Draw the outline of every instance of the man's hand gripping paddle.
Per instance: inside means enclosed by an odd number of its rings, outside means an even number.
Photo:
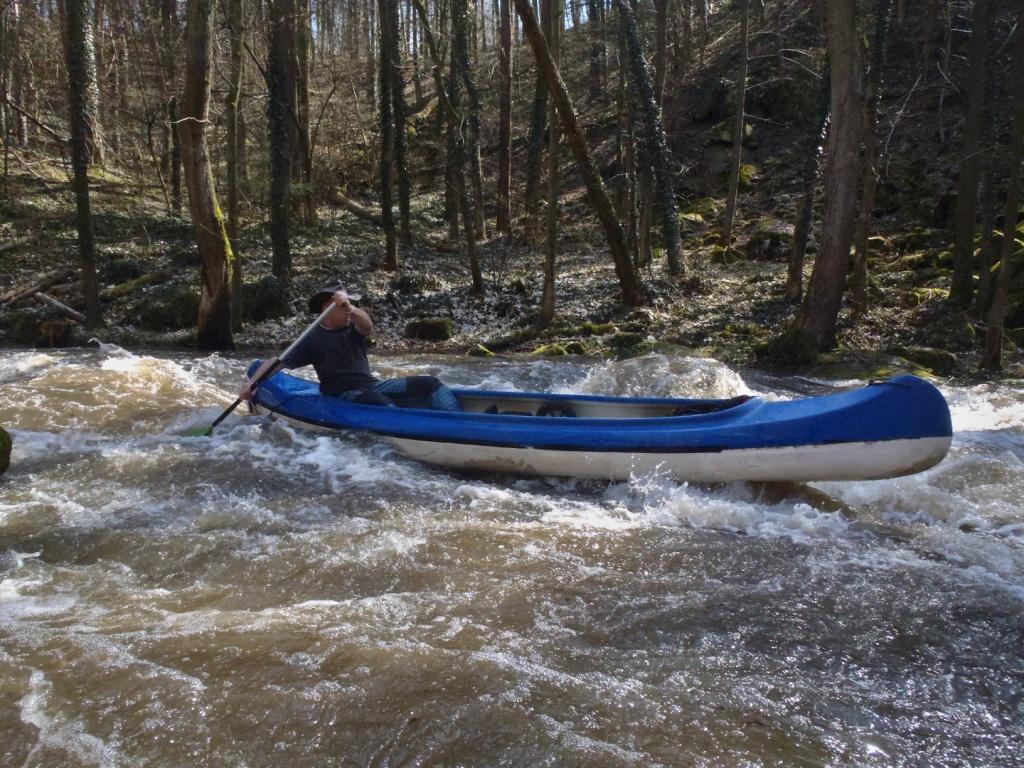
[[[328,315],[335,308],[335,304],[331,301],[320,314],[283,353],[263,366],[251,383],[251,387],[253,391],[264,381],[274,374],[282,365],[282,359],[287,357]],[[193,428],[184,433],[188,437],[211,436],[215,428],[242,403],[243,399],[239,397],[212,422],[209,426]]]

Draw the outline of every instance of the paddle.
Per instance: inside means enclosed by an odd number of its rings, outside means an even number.
[[[320,314],[302,333],[276,360],[275,364],[269,365],[258,374],[252,383],[253,391],[260,384],[275,373],[282,365],[281,360],[289,355],[327,316],[334,309],[335,304],[331,301]],[[211,436],[214,429],[243,402],[242,398],[238,398],[226,409],[207,427],[200,427],[191,429],[185,432],[185,436]]]

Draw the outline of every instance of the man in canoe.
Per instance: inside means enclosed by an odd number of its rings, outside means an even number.
[[[239,397],[244,400],[251,399],[254,388],[252,382],[262,380],[263,373],[271,367],[292,369],[312,365],[316,371],[322,393],[361,404],[427,408],[448,411],[460,411],[459,403],[449,388],[434,376],[417,376],[379,380],[371,374],[366,351],[366,339],[373,331],[373,322],[366,311],[352,304],[362,297],[357,291],[347,291],[341,283],[331,283],[323,287],[309,299],[309,310],[315,314],[322,313],[330,302],[334,307],[300,343],[281,358],[273,358],[262,365],[240,390]]]

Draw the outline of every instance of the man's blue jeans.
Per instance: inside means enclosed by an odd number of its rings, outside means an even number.
[[[383,380],[366,390],[354,390],[341,393],[340,398],[364,404],[389,405],[393,404],[402,407],[423,408],[446,411],[460,411],[461,409],[452,391],[434,376],[413,376]]]

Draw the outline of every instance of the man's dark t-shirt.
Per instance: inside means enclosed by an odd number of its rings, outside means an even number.
[[[379,381],[371,375],[366,352],[366,340],[352,324],[340,329],[328,329],[319,325],[282,361],[289,370],[312,364],[319,379],[321,393],[335,396],[347,391],[368,389]]]

